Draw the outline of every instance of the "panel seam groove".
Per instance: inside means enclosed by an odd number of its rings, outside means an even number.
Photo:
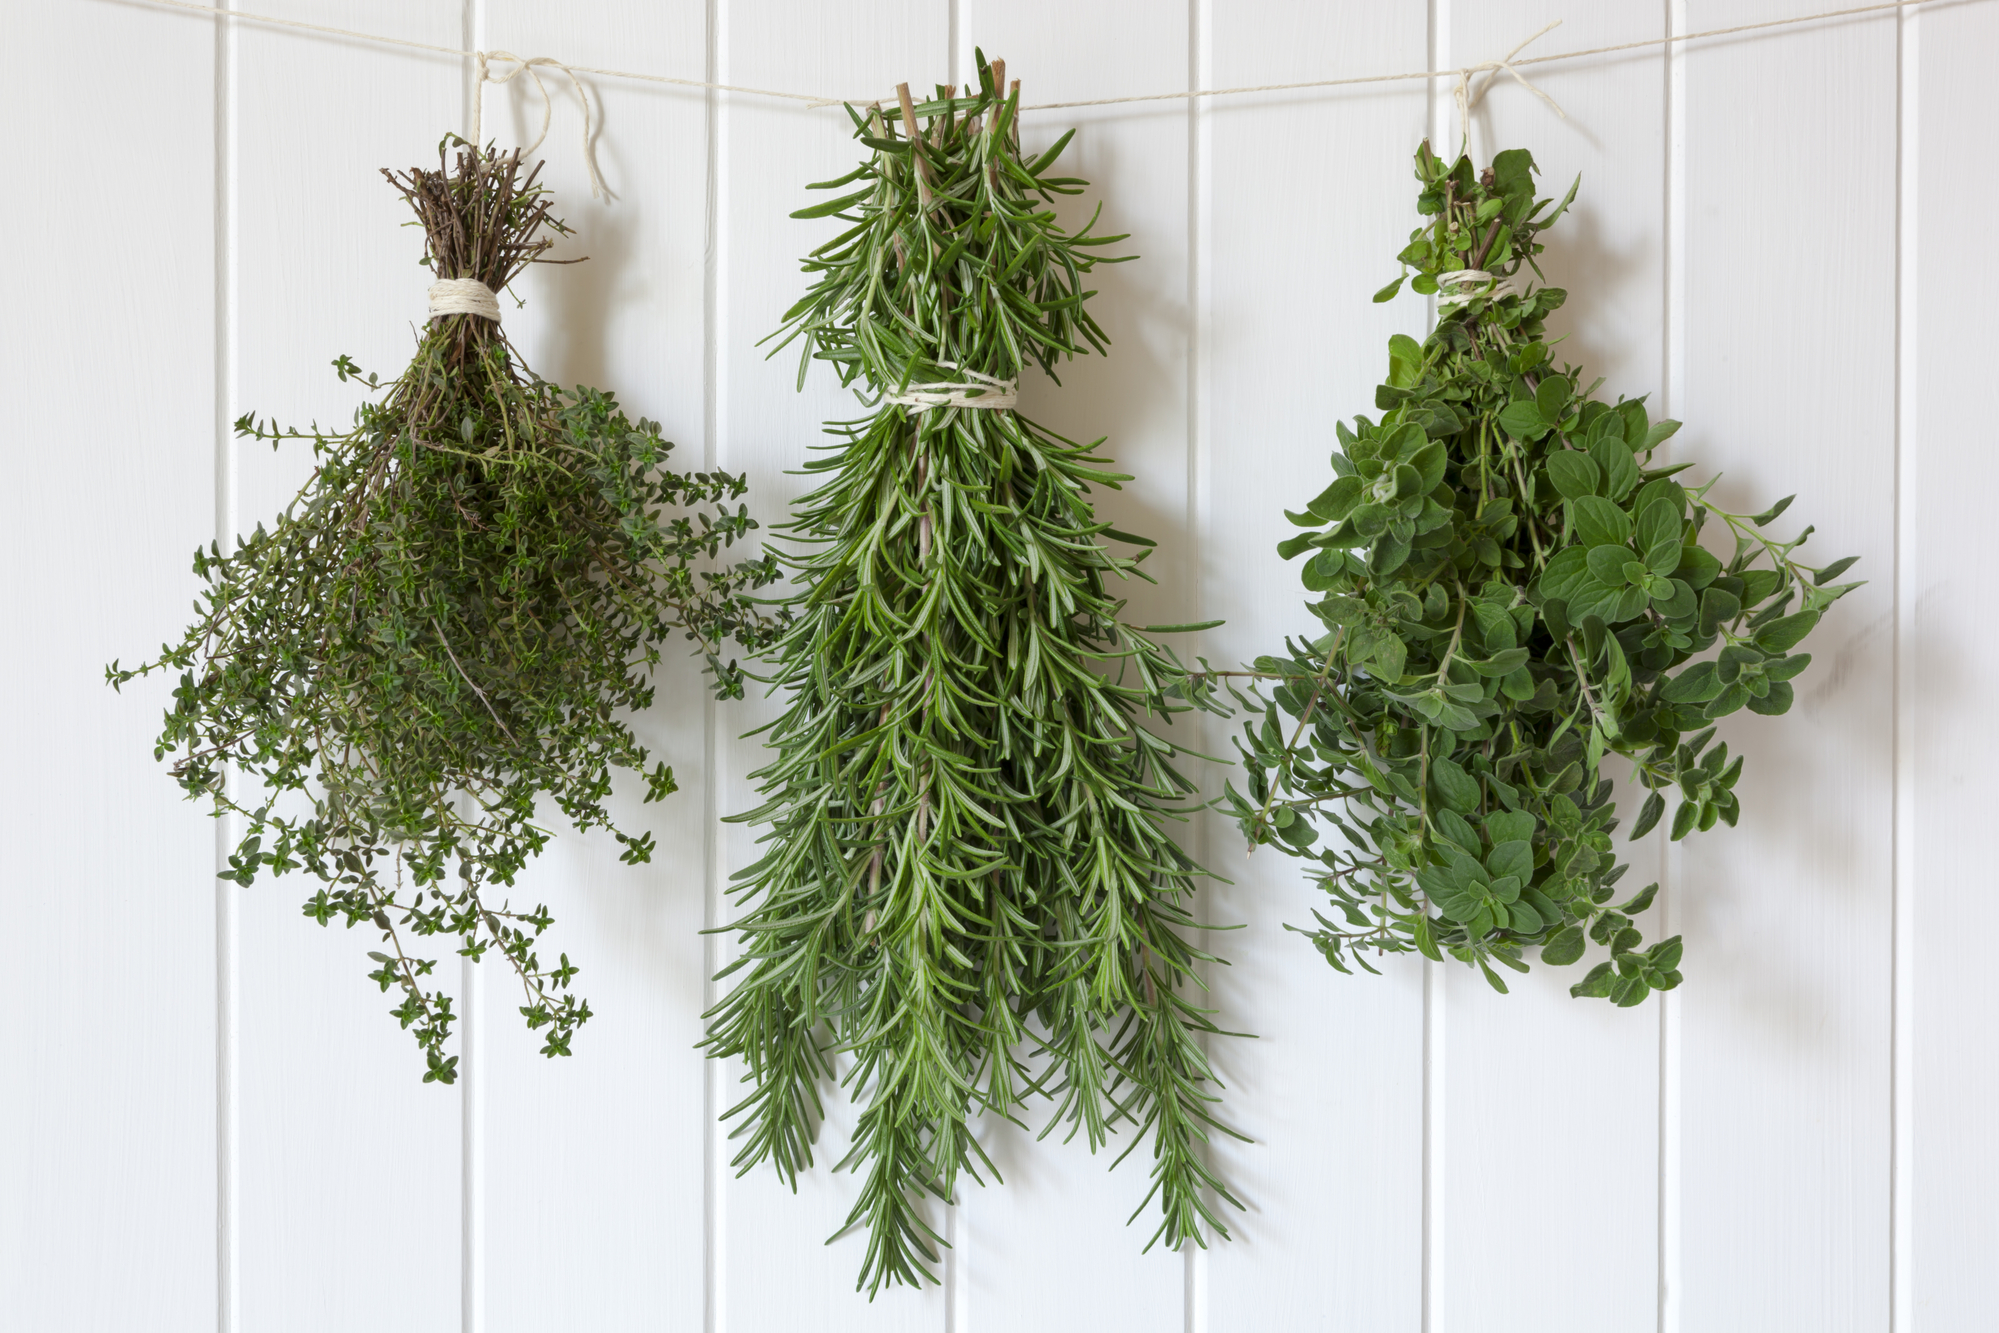
[[[1684,410],[1686,183],[1685,175],[1686,53],[1682,45],[1670,42],[1664,49],[1663,238],[1663,294],[1665,335],[1662,341],[1662,416]],[[1680,1319],[1681,994],[1674,991],[1660,993],[1658,1076],[1656,1201],[1656,1326],[1660,1333],[1678,1333]],[[1683,917],[1679,896],[1683,878],[1679,845],[1667,839],[1662,846],[1660,920],[1661,937],[1671,937]],[[1686,0],[1664,0],[1663,15],[1667,37],[1687,30]]]
[[[1207,426],[1203,416],[1208,400],[1205,383],[1210,312],[1207,291],[1209,229],[1206,137],[1211,123],[1206,99],[1187,100],[1187,249],[1186,296],[1188,312],[1184,526],[1190,623],[1204,620],[1203,557],[1206,527]],[[1208,1248],[1197,1244],[1183,1246],[1183,1326],[1187,1333],[1208,1333]],[[1187,74],[1189,90],[1208,86],[1210,79],[1210,7],[1207,0],[1187,0]],[[1197,865],[1210,865],[1213,846],[1210,818],[1191,825],[1189,839]],[[1202,892],[1195,907],[1196,921],[1212,925],[1212,893]],[[1203,1152],[1212,1171],[1220,1137],[1209,1141]],[[1198,631],[1191,644],[1197,662],[1205,645],[1206,633]],[[1213,964],[1202,964],[1201,975],[1212,996]],[[1189,719],[1205,735],[1208,726],[1203,714]],[[1208,1201],[1219,1217],[1220,1199],[1210,1190]],[[1198,1038],[1203,1053],[1213,1050],[1207,1034]]]
[[[1443,1333],[1445,1325],[1444,1164],[1445,1141],[1444,1067],[1445,979],[1440,965],[1423,959],[1421,1133],[1421,1264],[1420,1327],[1423,1333]],[[1428,68],[1435,71],[1449,67],[1451,0],[1428,0]],[[1434,77],[1427,82],[1429,134],[1433,152],[1448,136],[1452,102],[1447,88]],[[1437,308],[1433,297],[1426,299],[1429,327],[1435,327]],[[1469,122],[1464,127],[1464,148],[1469,151]],[[1456,156],[1446,147],[1447,160]]]
[[[724,95],[712,88],[705,92],[706,181],[703,292],[703,463],[711,473],[721,466],[720,418],[721,414],[722,335]],[[704,1052],[702,1089],[703,1217],[703,1327],[706,1333],[720,1333],[726,1327],[724,1142],[720,1122],[724,1091],[719,1063]],[[712,691],[704,691],[704,781],[703,785],[704,927],[711,930],[723,920],[722,852],[718,830],[721,751],[719,707]],[[704,0],[704,79],[712,84],[723,81],[723,29],[726,0]],[[702,950],[704,1014],[718,1000],[722,944],[718,935],[703,934]]]
[[[239,1223],[240,1197],[238,1089],[239,1043],[238,886],[219,877],[227,867],[235,821],[226,815],[217,821],[214,852],[216,923],[215,1087],[216,1107],[216,1326],[219,1333],[236,1333],[240,1323]],[[220,550],[229,551],[236,530],[234,456],[231,416],[237,395],[236,297],[236,164],[237,33],[234,19],[218,16],[215,21],[214,224],[215,301],[214,540]]]
[[[1908,1333],[1914,1327],[1913,1254],[1913,934],[1915,729],[1913,725],[1915,597],[1914,514],[1916,475],[1916,330],[1918,113],[1919,14],[1911,8],[1896,13],[1896,166],[1897,170],[1894,351],[1895,547],[1893,683],[1892,879],[1891,894],[1888,1284],[1890,1333]]]

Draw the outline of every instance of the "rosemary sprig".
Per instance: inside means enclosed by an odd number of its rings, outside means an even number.
[[[791,526],[792,623],[774,646],[772,684],[787,699],[759,777],[765,804],[737,818],[766,825],[763,858],[740,873],[742,958],[724,971],[736,984],[710,1014],[709,1051],[744,1060],[749,1093],[733,1109],[743,1172],[766,1161],[789,1181],[810,1164],[822,1083],[835,1073],[863,1106],[845,1165],[864,1177],[849,1224],[868,1233],[859,1286],[922,1282],[942,1243],[922,1198],[954,1199],[960,1175],[992,1170],[972,1130],[976,1114],[1014,1118],[1032,1095],[1054,1098],[1056,1125],[1099,1148],[1122,1126],[1154,1149],[1152,1193],[1162,1208],[1155,1239],[1173,1247],[1223,1229],[1211,1200],[1230,1197],[1206,1166],[1202,1145],[1220,1125],[1203,1037],[1219,1029],[1184,992],[1209,955],[1188,941],[1197,868],[1165,828],[1199,802],[1174,764],[1180,748],[1139,726],[1201,705],[1177,656],[1126,624],[1109,580],[1144,575],[1102,541],[1150,546],[1097,520],[1087,493],[1125,481],[1094,451],[1005,410],[887,403],[859,422],[841,423]],[[1049,172],[1068,137],[1030,162],[1013,135],[1019,89],[980,57],[976,91],[849,113],[869,157],[849,176],[816,187],[847,192],[796,217],[838,216],[852,225],[804,262],[817,282],[787,315],[777,343],[801,342],[801,377],[815,358],[879,396],[916,384],[1004,381],[1105,344],[1082,283],[1115,236],[1063,232],[1047,202],[1084,184]]]
[[[455,1014],[414,939],[455,935],[462,956],[498,949],[519,979],[528,1027],[545,1031],[544,1055],[564,1055],[591,1009],[569,986],[578,969],[563,955],[551,966],[537,949],[551,917],[493,902],[551,837],[536,815],[546,797],[578,828],[610,827],[630,864],[650,859],[653,837],[615,829],[605,805],[615,767],[645,772],[649,757],[620,715],[653,702],[647,671],[678,632],[700,643],[720,694],[740,695],[741,672],[718,655],[727,636],[759,644],[771,623],[748,594],[778,575],[769,559],[704,574],[695,567],[756,527],[740,504],[742,478],[671,472],[657,425],[628,420],[608,393],[558,389],[522,368],[497,322],[451,314],[425,324],[409,369],[386,384],[339,357],[337,374],[381,391],[342,433],[284,429],[246,414],[237,433],[272,444],[308,440],[319,462],[309,481],[273,526],[194,555],[206,591],[187,635],[138,668],[107,668],[114,686],[159,669],[182,673],[156,751],[188,793],[246,821],[225,880],[304,869],[323,882],[304,914],[382,932],[371,979],[402,998],[393,1014],[426,1054],[426,1081],[454,1082],[458,1057],[445,1053]],[[436,168],[384,174],[409,201],[426,233],[423,261],[439,278],[476,278],[497,293],[552,244],[549,194],[517,160],[447,137]],[[645,775],[647,801],[676,790],[663,762]]]

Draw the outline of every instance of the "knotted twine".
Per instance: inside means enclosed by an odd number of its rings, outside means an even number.
[[[581,102],[583,114],[582,137],[583,157],[594,197],[608,201],[611,197],[595,162],[592,128],[592,108],[585,88],[573,69],[553,57],[541,56],[523,59],[507,51],[475,51],[475,92],[472,103],[470,139],[476,147],[481,143],[483,88],[487,83],[505,84],[526,72],[542,96],[543,116],[540,134],[521,152],[531,155],[548,136],[552,117],[552,98],[535,68],[542,65],[558,69],[568,75]],[[503,74],[494,74],[489,66],[492,61],[513,62],[514,67]]]
[[[890,403],[926,409],[938,407],[998,410],[1015,408],[1018,395],[1018,380],[1002,380],[960,367],[954,362],[943,361],[936,363],[948,369],[959,369],[969,382],[912,383],[899,392],[884,395],[884,400]]]
[[[1522,41],[1502,58],[1465,67],[1457,72],[1454,96],[1461,124],[1462,139],[1465,149],[1469,149],[1470,115],[1502,70],[1549,106],[1559,117],[1566,119],[1566,112],[1553,98],[1522,75],[1511,62],[1526,47],[1561,24],[1562,20],[1556,19]],[[1472,75],[1484,73],[1484,79],[1473,89]]]
[[[1468,269],[1439,274],[1436,279],[1439,307],[1453,307],[1481,297],[1496,298],[1517,294],[1507,277],[1475,269]]]

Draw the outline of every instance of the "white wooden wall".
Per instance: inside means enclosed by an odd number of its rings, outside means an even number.
[[[627,815],[657,830],[663,855],[630,871],[604,838],[561,837],[531,877],[597,1011],[571,1061],[542,1061],[496,975],[466,974],[465,1080],[432,1087],[363,974],[367,940],[301,919],[302,882],[216,887],[227,832],[185,802],[149,754],[165,685],[110,693],[100,668],[178,635],[194,588],[188,552],[273,512],[303,475],[302,452],[240,447],[227,426],[242,411],[342,421],[354,405],[329,359],[398,368],[428,280],[380,168],[424,161],[467,112],[462,61],[113,0],[4,0],[13,87],[4,337],[6,700],[0,822],[11,1034],[0,1072],[0,1327],[25,1330],[949,1330],[1965,1331],[1999,1328],[1993,880],[1988,853],[1996,605],[1980,557],[1994,491],[1991,110],[1999,3],[1982,0],[1534,69],[1568,120],[1501,80],[1477,118],[1476,147],[1530,146],[1553,187],[1582,172],[1580,205],[1549,237],[1570,356],[1688,422],[1673,447],[1751,505],[1781,494],[1871,581],[1827,618],[1792,716],[1731,718],[1726,739],[1750,755],[1741,828],[1633,852],[1688,945],[1685,988],[1630,1012],[1566,997],[1576,971],[1537,971],[1502,999],[1466,971],[1407,962],[1378,979],[1337,977],[1279,927],[1313,906],[1293,861],[1245,855],[1219,817],[1193,835],[1229,885],[1205,902],[1231,966],[1214,979],[1226,1024],[1260,1036],[1219,1045],[1231,1116],[1255,1141],[1217,1154],[1249,1208],[1231,1242],[1196,1254],[1138,1254],[1143,1168],[993,1131],[1007,1187],[967,1192],[942,1289],[855,1297],[856,1241],[821,1245],[848,1209],[852,1178],[734,1180],[714,1117],[735,1084],[693,1049],[726,943],[702,935],[751,836],[716,816],[746,807],[763,704],[702,705],[693,664],[673,663],[644,732],[677,766],[684,794]],[[1449,120],[1447,88],[1416,83],[1027,116],[1030,146],[1078,123],[1073,165],[1143,261],[1105,270],[1095,307],[1116,345],[1026,405],[1064,434],[1105,435],[1138,481],[1102,507],[1163,544],[1140,619],[1227,618],[1201,647],[1217,660],[1249,656],[1308,624],[1294,572],[1273,554],[1278,510],[1323,485],[1334,417],[1369,410],[1389,333],[1423,331],[1421,298],[1369,304],[1412,225],[1411,150]],[[259,11],[429,41],[753,85],[860,95],[967,78],[974,43],[1006,59],[1033,101],[1436,68],[1492,57],[1556,16],[1541,50],[1609,44],[1813,9],[1773,0],[264,0]],[[514,335],[544,375],[606,386],[680,440],[684,459],[750,473],[762,517],[782,514],[806,448],[850,400],[754,348],[801,286],[795,263],[820,232],[785,215],[855,157],[839,112],[599,78],[609,208],[583,186],[573,97],[560,87],[548,170],[589,264],[534,273]],[[487,94],[488,129],[531,137],[540,111],[521,84]]]

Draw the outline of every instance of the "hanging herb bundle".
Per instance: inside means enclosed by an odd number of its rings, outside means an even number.
[[[843,1083],[864,1105],[845,1165],[865,1176],[848,1224],[869,1235],[858,1285],[918,1284],[938,1255],[921,1195],[951,1201],[959,1175],[993,1169],[971,1131],[974,1114],[1014,1117],[1033,1093],[1057,1101],[1052,1121],[1098,1148],[1122,1123],[1154,1145],[1153,1185],[1168,1246],[1223,1230],[1206,1192],[1227,1196],[1201,1160],[1217,1094],[1201,1040],[1218,1029],[1181,991],[1207,956],[1185,940],[1198,868],[1166,833],[1194,788],[1172,767],[1178,748],[1137,725],[1185,710],[1182,664],[1148,635],[1125,626],[1108,580],[1135,575],[1140,558],[1112,555],[1099,539],[1149,546],[1095,518],[1087,494],[1123,481],[1088,447],[1052,434],[1012,410],[1017,376],[1105,344],[1080,284],[1115,237],[1063,232],[1047,202],[1084,184],[1048,174],[1069,136],[1027,161],[1014,138],[1019,88],[981,58],[978,91],[913,105],[904,87],[899,117],[849,109],[870,158],[848,176],[811,188],[855,189],[795,217],[839,216],[853,225],[805,261],[817,284],[786,316],[783,342],[802,340],[801,379],[815,356],[884,400],[867,420],[841,425],[791,528],[809,552],[792,560],[792,622],[775,646],[773,684],[788,696],[759,779],[765,804],[739,818],[769,825],[764,856],[737,876],[745,900],[736,985],[710,1013],[710,1053],[743,1058],[751,1093],[735,1108],[742,1172],[766,1160],[789,1182],[811,1163],[823,1082],[845,1061]]]
[[[246,821],[225,880],[304,869],[323,883],[304,911],[320,924],[372,925],[386,942],[370,978],[402,998],[392,1013],[426,1053],[425,1081],[454,1082],[457,1058],[444,1053],[455,1015],[416,939],[455,935],[462,956],[502,953],[521,981],[528,1027],[547,1031],[543,1054],[564,1055],[591,1009],[569,986],[577,967],[537,952],[550,915],[492,900],[549,841],[535,814],[545,796],[578,828],[610,827],[628,864],[649,860],[653,836],[615,829],[605,805],[614,768],[643,773],[648,801],[676,790],[670,768],[649,758],[619,713],[651,705],[648,671],[676,632],[700,642],[722,696],[740,695],[740,671],[718,655],[729,635],[754,647],[767,625],[748,592],[778,575],[769,559],[715,574],[694,567],[756,527],[739,504],[741,477],[671,472],[657,425],[628,419],[608,393],[559,389],[522,367],[500,325],[496,294],[553,245],[549,193],[510,155],[447,138],[436,169],[384,174],[411,204],[425,232],[433,311],[409,368],[358,409],[353,428],[339,434],[283,429],[246,414],[236,432],[273,444],[307,439],[319,461],[309,481],[272,527],[194,556],[206,589],[187,635],[144,666],[107,671],[114,685],[163,668],[182,673],[157,749],[186,791]],[[334,363],[343,382],[362,374],[345,356]],[[662,522],[662,511],[709,507]]]
[[[1391,339],[1389,380],[1376,393],[1381,419],[1340,426],[1334,482],[1291,521],[1310,530],[1279,545],[1284,557],[1310,556],[1301,573],[1325,632],[1255,664],[1275,684],[1247,701],[1260,715],[1239,740],[1249,787],[1228,797],[1248,839],[1309,860],[1339,919],[1320,914],[1311,940],[1339,971],[1373,953],[1411,951],[1473,963],[1503,992],[1492,962],[1522,972],[1530,944],[1552,965],[1575,963],[1593,938],[1611,954],[1571,990],[1628,1006],[1681,982],[1678,936],[1645,947],[1632,918],[1652,903],[1656,884],[1616,905],[1615,808],[1599,767],[1613,755],[1629,761],[1645,796],[1630,837],[1646,834],[1679,792],[1671,837],[1736,822],[1742,758],[1713,742],[1716,721],[1742,708],[1781,715],[1810,656],[1792,651],[1851,584],[1834,582],[1854,558],[1812,567],[1796,557],[1811,529],[1786,542],[1764,535],[1790,497],[1751,517],[1729,512],[1675,478],[1689,465],[1653,466],[1654,452],[1679,423],[1651,420],[1642,400],[1599,401],[1574,367],[1555,368],[1542,321],[1566,299],[1556,287],[1511,291],[1506,281],[1543,249],[1537,238],[1572,202],[1536,199],[1529,153],[1502,152],[1478,175],[1465,156],[1446,166],[1424,144],[1415,159],[1424,224],[1401,255],[1417,292],[1440,293],[1438,325],[1427,340]],[[1733,545],[1725,561],[1699,543],[1716,529]]]

